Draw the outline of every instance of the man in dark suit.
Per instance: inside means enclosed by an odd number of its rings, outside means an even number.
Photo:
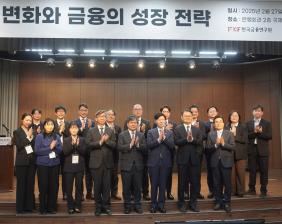
[[[272,130],[270,122],[262,119],[263,113],[263,106],[259,105],[253,108],[253,113],[254,119],[248,122],[247,121],[248,135],[249,140],[248,145],[248,152],[249,174],[249,187],[248,194],[255,195],[256,193],[255,184],[256,186],[256,173],[257,163],[259,168],[260,176],[260,182],[261,186],[260,191],[261,192],[260,197],[265,198],[267,195],[268,173],[269,151],[269,142],[272,138]]]
[[[55,126],[54,128],[56,133],[60,136],[61,140],[62,144],[64,140],[64,139],[69,136],[69,130],[68,132],[69,126],[69,121],[68,123],[65,119],[66,112],[67,112],[65,107],[63,105],[59,105],[55,107],[55,114],[56,118],[55,122]],[[67,200],[66,183],[65,176],[63,171],[65,158],[63,154],[63,152],[60,156],[60,169],[62,177],[62,188],[63,200]]]
[[[140,214],[143,213],[141,206],[141,198],[142,178],[143,168],[144,170],[143,156],[146,152],[146,143],[145,138],[143,133],[137,130],[137,119],[135,115],[130,115],[126,121],[128,129],[120,133],[118,140],[118,148],[120,152],[120,165],[122,181],[123,192],[124,206],[124,213],[128,215],[131,211],[131,195],[133,192],[134,202],[134,208],[136,212]],[[133,189],[131,188],[133,184]]]
[[[79,132],[78,135],[82,137],[86,138],[89,129],[94,127],[94,122],[92,119],[88,118],[88,112],[89,114],[88,105],[85,103],[81,103],[79,106],[79,112],[78,110],[79,116],[79,117],[76,121],[77,124],[79,128]],[[90,171],[89,166],[90,153],[89,150],[86,150],[85,155],[85,181],[87,193],[86,195],[86,199],[94,199],[94,195],[92,194],[93,186],[93,178]]]
[[[105,125],[106,119],[105,110],[98,110],[95,115],[96,119],[95,120],[97,125],[93,128],[88,131],[86,139],[86,143],[90,151],[90,157],[89,166],[92,175],[94,179],[94,196],[96,204],[96,208],[95,215],[99,217],[102,212],[111,215],[110,202],[110,195],[111,171],[114,165],[113,158],[113,150],[115,150],[116,146],[115,134],[114,134],[113,130]]]
[[[202,140],[203,141],[201,145],[199,145],[198,153],[200,161],[200,164],[198,173],[199,177],[198,176],[199,183],[198,187],[199,186],[197,194],[198,199],[204,199],[204,197],[201,193],[201,174],[203,157],[204,147],[206,143],[207,135],[207,130],[205,122],[201,120],[199,120],[199,107],[196,105],[191,105],[189,108],[189,109],[192,113],[193,117],[192,125],[197,128],[199,128],[201,132]],[[189,182],[188,185],[189,187]]]
[[[150,212],[155,213],[157,209],[162,213],[166,213],[166,210],[164,206],[165,202],[165,197],[166,185],[169,172],[172,166],[171,155],[173,153],[175,145],[174,144],[173,131],[165,129],[165,125],[166,119],[165,115],[161,113],[157,113],[154,117],[157,127],[152,129],[148,131],[147,137],[148,157],[148,164],[151,186],[151,208]]]
[[[215,201],[216,205],[215,204],[214,210],[218,210],[223,207],[226,212],[231,212],[231,174],[232,168],[234,161],[233,153],[235,149],[235,144],[234,135],[229,131],[224,129],[224,122],[223,117],[217,115],[214,119],[214,130],[208,134],[206,151],[208,149],[211,153],[210,164],[212,168],[213,180],[214,184],[214,188],[213,192],[215,197]]]
[[[134,104],[133,107],[132,113],[136,116],[137,120],[137,131],[143,132],[146,139],[147,137],[148,130],[152,129],[151,128],[150,123],[151,122],[147,120],[142,118],[143,113],[143,109],[141,105],[139,104]],[[147,201],[151,200],[150,199],[149,194],[149,184],[148,169],[147,164],[148,156],[145,152],[143,155],[144,165],[143,175],[142,186],[143,199]],[[124,130],[127,130],[127,124],[124,125]]]
[[[118,195],[118,170],[119,152],[117,146],[113,151],[114,164],[114,168],[112,169],[111,180],[111,198],[117,200],[121,200],[121,199]],[[115,124],[115,120],[116,114],[114,110],[110,109],[106,112],[106,126],[110,127],[114,132],[116,139],[116,143],[118,143],[118,137],[121,132],[121,127]]]
[[[187,180],[189,176],[191,186],[190,191],[190,199],[189,206],[191,210],[195,212],[199,212],[197,205],[197,196],[199,180],[198,181],[199,176],[198,173],[200,162],[198,153],[199,147],[202,143],[201,130],[197,128],[192,125],[193,118],[192,113],[190,110],[187,109],[182,112],[181,118],[183,123],[177,126],[174,133],[175,143],[178,147],[177,153],[178,175],[178,205],[181,212],[187,212],[187,207],[185,204],[184,193],[187,188]]]
[[[164,114],[166,118],[165,122],[165,126],[166,130],[170,130],[174,132],[175,129],[177,125],[176,122],[175,122],[170,119],[171,113],[171,109],[168,105],[164,105],[164,106],[160,108],[160,112]],[[171,154],[171,157],[172,165],[169,170],[166,186],[167,198],[169,200],[174,200],[174,198],[172,194],[171,195],[172,183],[172,177],[173,173],[174,159],[175,151],[173,150]],[[155,124],[154,122],[153,128],[156,128],[157,126],[156,122]]]
[[[211,163],[211,153],[209,150],[205,150],[205,154],[207,170],[207,181],[209,192],[209,193],[207,197],[208,198],[210,199],[214,197],[213,187],[214,185],[213,181],[213,177]],[[215,116],[219,115],[218,114],[218,110],[217,107],[213,106],[210,106],[207,110],[208,120],[206,123],[206,137],[210,131],[214,130],[214,123],[213,123]]]

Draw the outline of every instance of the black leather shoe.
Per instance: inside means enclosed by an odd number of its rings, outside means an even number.
[[[124,214],[130,214],[131,213],[131,209],[129,208],[124,208]]]
[[[214,196],[214,194],[210,192],[207,197],[208,199],[212,199]]]
[[[47,211],[47,214],[56,214],[58,212],[54,211]]]
[[[100,216],[101,214],[101,209],[96,209],[95,214],[95,216]]]
[[[144,193],[143,198],[145,201],[150,201],[151,200],[149,196],[147,195],[149,194],[145,194]]]
[[[73,209],[69,209],[68,212],[70,214],[74,214],[74,210]]]
[[[189,200],[190,199],[189,194],[185,193],[184,194],[184,200]]]
[[[242,198],[244,197],[244,194],[237,194],[237,197]]]
[[[115,195],[111,196],[111,199],[116,200],[121,200],[121,197],[117,196],[118,195]]]
[[[214,205],[214,210],[216,210],[216,211],[221,209],[222,208],[220,203],[216,203],[215,207]]]
[[[152,207],[151,206],[150,213],[156,213],[156,208]]]
[[[76,207],[74,211],[77,213],[81,213],[81,209],[77,208]]]
[[[167,195],[167,199],[170,200],[174,200],[174,198],[172,194],[170,193],[168,194]]]
[[[256,191],[254,190],[249,189],[246,193],[248,195],[256,195]]]
[[[166,209],[164,207],[162,208],[158,208],[159,212],[162,213],[166,213]]]
[[[197,196],[198,199],[204,199],[204,197],[200,192]]]
[[[227,213],[230,213],[231,211],[231,206],[229,204],[225,204],[224,209]]]
[[[112,211],[109,209],[104,209],[104,211],[103,212],[108,215],[112,215]]]
[[[179,211],[183,213],[186,213],[187,211],[187,209],[185,205],[183,205],[179,207]]]
[[[144,213],[143,212],[142,208],[136,208],[134,209],[136,213],[140,214]]]
[[[191,211],[196,212],[200,212],[200,211],[197,206],[198,205],[191,205],[190,207]]]
[[[265,199],[267,197],[267,193],[263,192],[261,192],[261,194],[259,196],[260,198]]]

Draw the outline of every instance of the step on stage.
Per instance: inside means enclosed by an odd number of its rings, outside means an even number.
[[[0,223],[27,223],[31,224],[58,223],[62,224],[67,223],[93,223],[97,224],[128,223],[136,224],[159,223],[163,223],[167,224],[174,223],[232,223],[263,223],[262,220],[265,220],[265,223],[282,223],[282,170],[271,170],[269,177],[268,197],[264,199],[259,198],[259,196],[246,196],[242,198],[232,197],[232,212],[229,214],[222,210],[218,211],[213,211],[213,200],[205,198],[208,195],[205,172],[202,177],[202,189],[205,199],[198,202],[200,212],[196,213],[189,211],[186,213],[180,213],[177,208],[177,199],[172,201],[166,201],[167,214],[156,213],[152,215],[149,211],[150,203],[143,201],[142,205],[144,213],[140,215],[133,212],[128,215],[123,214],[123,203],[120,201],[112,201],[112,210],[113,214],[111,216],[103,215],[97,218],[94,214],[94,201],[88,200],[84,200],[81,214],[68,215],[66,202],[62,200],[62,196],[60,191],[58,202],[58,212],[54,215],[40,215],[36,212],[31,214],[16,215],[15,208],[15,191],[11,192],[4,192],[0,193]],[[172,193],[175,197],[177,194],[177,176],[175,173],[172,180],[174,184]],[[121,181],[119,181],[119,195],[122,196],[121,189]],[[38,192],[36,183],[36,198],[38,206]],[[258,193],[259,188],[256,189]]]

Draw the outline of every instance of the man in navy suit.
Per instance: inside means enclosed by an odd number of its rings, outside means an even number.
[[[88,117],[88,105],[85,103],[81,103],[79,106],[79,112],[78,110],[79,116],[80,117],[76,120],[75,121],[77,124],[79,128],[79,130],[78,135],[82,137],[86,138],[87,134],[89,130],[90,129],[94,127],[94,121],[89,118]],[[86,199],[90,199],[94,200],[94,193],[92,193],[93,187],[93,179],[89,168],[89,164],[90,154],[89,150],[86,150],[85,155],[85,180],[87,192],[86,197]]]
[[[173,131],[165,129],[165,123],[166,119],[165,115],[161,113],[157,113],[154,117],[157,127],[148,131],[147,137],[148,157],[148,163],[149,173],[151,185],[151,213],[155,213],[157,209],[162,213],[166,213],[166,210],[164,206],[165,201],[165,197],[166,185],[169,172],[172,166],[171,155],[174,149],[174,144]]]
[[[191,210],[195,212],[199,212],[197,205],[197,195],[199,186],[199,177],[198,172],[200,164],[200,161],[198,153],[199,147],[202,143],[202,138],[200,129],[195,127],[192,125],[193,117],[192,112],[187,109],[182,112],[181,118],[183,123],[177,126],[174,133],[175,139],[175,143],[178,147],[177,153],[178,175],[178,205],[181,212],[187,212],[187,207],[185,204],[184,193],[187,188],[187,179],[189,178],[191,186],[190,189],[190,199],[189,206]]]
[[[257,163],[259,168],[260,178],[260,182],[261,186],[260,191],[261,192],[260,197],[265,198],[267,195],[268,173],[269,151],[269,142],[272,138],[272,132],[271,123],[262,118],[263,114],[263,106],[259,105],[253,108],[253,113],[254,119],[248,122],[247,121],[248,135],[249,140],[248,143],[248,151],[249,173],[250,171],[249,180],[249,189],[247,193],[251,195],[255,195],[256,193],[255,184],[256,186],[256,173]]]
[[[212,170],[214,186],[213,192],[215,197],[215,201],[216,205],[215,204],[214,210],[218,210],[224,208],[226,212],[231,212],[231,189],[232,191],[231,184],[231,173],[234,162],[235,141],[233,133],[229,131],[224,129],[224,122],[223,117],[217,115],[214,119],[214,130],[209,133],[207,139],[207,145],[206,150],[209,150],[211,153],[211,159],[210,163]]]

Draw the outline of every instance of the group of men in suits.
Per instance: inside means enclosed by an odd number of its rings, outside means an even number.
[[[141,201],[142,195],[144,200],[151,200],[152,204],[150,211],[154,213],[158,210],[162,213],[166,212],[164,205],[165,198],[172,200],[175,198],[171,195],[173,166],[175,154],[178,171],[178,204],[180,212],[186,212],[188,208],[195,212],[199,211],[196,200],[205,198],[201,193],[201,170],[203,158],[206,157],[207,173],[207,180],[209,191],[208,198],[215,198],[215,211],[222,208],[229,212],[231,211],[231,172],[234,161],[234,152],[236,151],[234,135],[231,131],[226,129],[226,124],[223,117],[218,115],[218,109],[214,106],[207,108],[208,122],[199,120],[199,109],[197,105],[192,105],[181,113],[181,124],[178,125],[170,119],[171,110],[169,106],[163,106],[154,118],[155,121],[152,130],[149,121],[143,118],[143,107],[139,104],[133,105],[132,114],[126,120],[123,131],[115,122],[115,113],[112,109],[107,111],[103,110],[96,111],[95,120],[88,118],[88,104],[79,104],[79,117],[76,122],[79,128],[79,135],[86,139],[87,151],[85,158],[85,167],[86,199],[95,199],[97,216],[102,213],[111,214],[110,199],[122,200],[118,195],[118,164],[120,168],[123,191],[124,213],[129,214],[132,209],[131,201],[134,200],[134,210],[138,213],[142,213]],[[271,138],[271,123],[263,119],[263,107],[259,105],[253,108],[254,119],[247,122],[248,140],[248,161],[250,174],[248,194],[255,194],[257,164],[260,172],[261,194],[262,198],[267,195],[268,173],[268,161],[269,153],[268,142]],[[62,106],[55,108],[57,118],[56,131],[62,138],[68,135],[67,130],[67,123],[64,119],[67,110]],[[149,195],[149,175],[151,186],[151,199]],[[65,196],[63,176],[63,195]],[[188,198],[190,199],[189,204],[184,201]]]

